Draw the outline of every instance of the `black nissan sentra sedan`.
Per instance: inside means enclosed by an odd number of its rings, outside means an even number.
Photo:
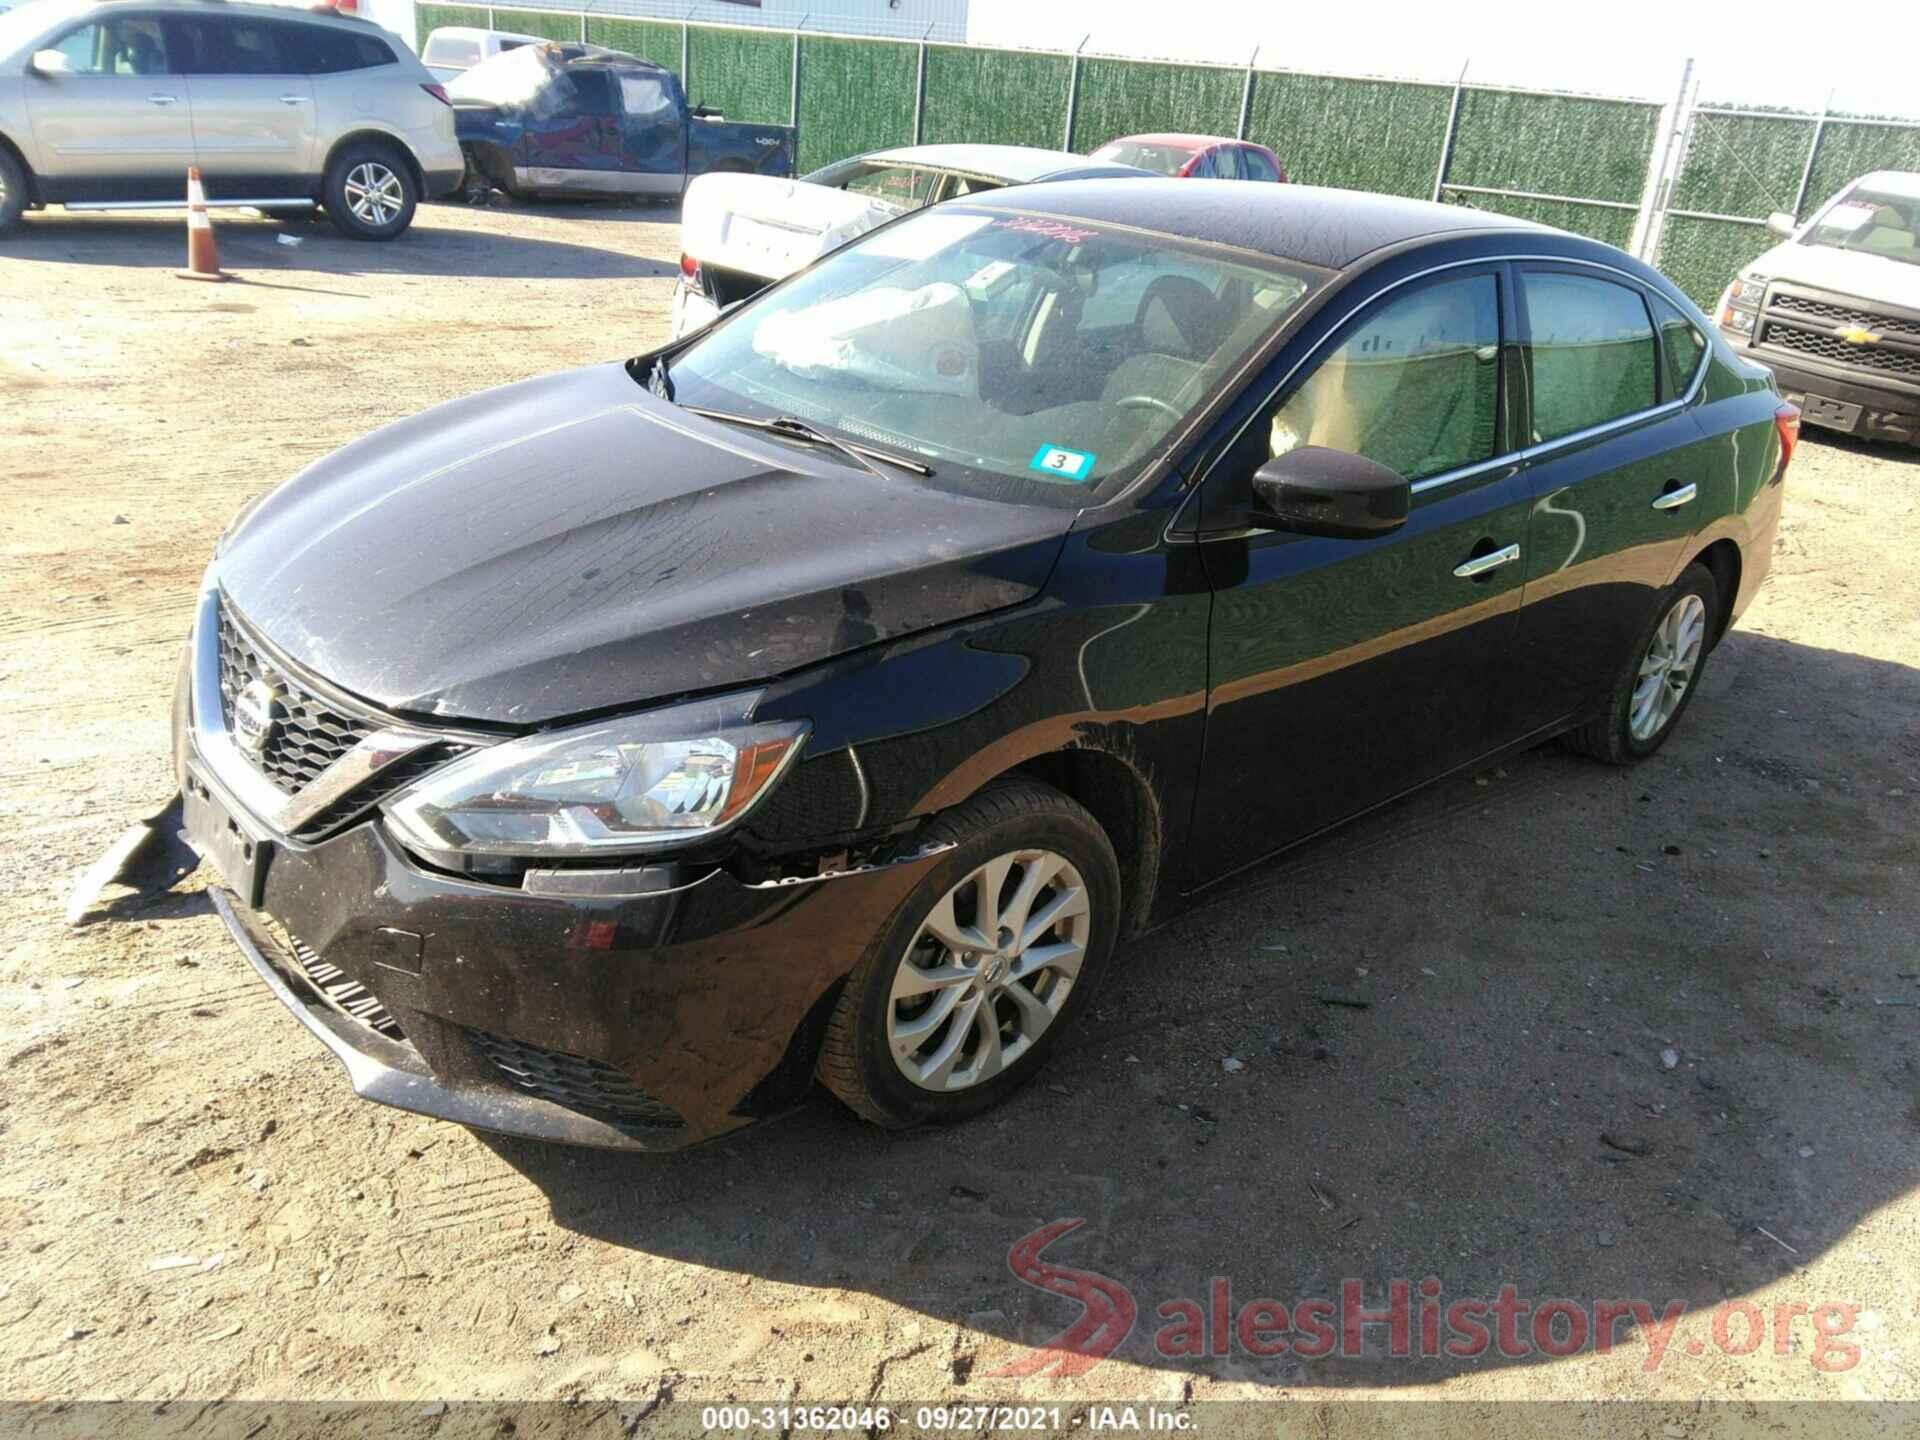
[[[1225,877],[1440,776],[1557,735],[1604,762],[1645,758],[1673,733],[1713,648],[1765,576],[1798,415],[1665,278],[1609,246],[1485,213],[1343,191],[1143,179],[1042,185],[910,214],[829,256],[675,347],[461,398],[352,443],[265,496],[229,529],[206,576],[175,712],[187,835],[219,876],[213,898],[247,958],[369,1098],[473,1126],[566,1142],[664,1150],[712,1137],[797,1104],[817,1079],[862,1116],[892,1127],[975,1114],[1030,1079],[1132,938]]]

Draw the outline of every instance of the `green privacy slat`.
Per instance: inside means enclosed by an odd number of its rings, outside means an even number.
[[[1659,107],[1640,103],[1469,89],[1463,95],[1454,151],[1447,178],[1451,183],[1638,203],[1644,188],[1659,118]]]
[[[1669,216],[1665,223],[1657,267],[1704,309],[1709,309],[1736,273],[1777,242],[1760,226]]]
[[[1815,127],[1810,117],[1784,115],[1780,118],[1695,114],[1689,150],[1673,190],[1671,204],[1676,209],[1756,217],[1792,207]]]
[[[1449,203],[1465,204],[1477,209],[1549,225],[1623,248],[1630,242],[1636,222],[1636,212],[1556,201],[1544,201],[1476,194],[1464,195],[1449,194]]]
[[[1058,148],[1063,140],[1070,67],[1070,58],[1061,55],[934,46],[928,48],[923,140],[927,143],[964,142],[1018,144]]]
[[[1876,170],[1920,170],[1920,129],[1847,123],[1829,120],[1824,132],[1808,190],[1807,205],[1801,219],[1856,178]]]
[[[790,117],[793,36],[783,33],[764,34],[743,30],[695,26],[689,31],[689,75],[681,77],[693,103],[718,107],[730,120],[766,123],[787,123]]]
[[[433,30],[445,27],[487,28],[488,12],[483,8],[443,5],[418,5],[415,11],[416,32],[422,45]]]
[[[1293,182],[1361,189],[1425,198],[1431,193],[1451,99],[1451,87],[1344,79],[1295,74],[1261,73],[1256,76],[1249,137],[1276,151]]]
[[[554,40],[577,41],[581,38],[581,19],[578,13],[570,14],[528,10],[494,9],[492,29],[535,35]],[[485,10],[477,24],[486,25]]]
[[[913,142],[917,47],[906,44],[806,36],[802,41],[799,168],[805,172],[861,152]]]
[[[589,17],[588,37],[590,42],[645,58],[677,72],[681,61],[681,29],[675,24],[594,17]]]
[[[1206,67],[1154,64],[1112,59],[1083,59],[1077,94],[1072,149],[1085,153],[1124,135],[1152,132],[1187,132],[1231,137],[1236,134],[1245,79],[1244,73]]]

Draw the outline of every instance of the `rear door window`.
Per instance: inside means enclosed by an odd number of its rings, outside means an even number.
[[[1245,178],[1241,166],[1239,148],[1234,146],[1221,146],[1212,152],[1213,172],[1217,178],[1235,180]]]
[[[1647,305],[1638,289],[1584,274],[1533,270],[1523,272],[1522,292],[1527,323],[1526,353],[1531,377],[1533,441],[1552,440],[1631,415],[1656,405],[1659,357]]]
[[[1271,183],[1279,181],[1279,175],[1272,161],[1261,151],[1243,147],[1240,153],[1246,178],[1251,180]]]
[[[304,73],[300,64],[298,26],[235,16],[196,16],[178,21],[177,32],[184,37],[189,52],[182,68],[189,74],[207,76],[287,75]]]

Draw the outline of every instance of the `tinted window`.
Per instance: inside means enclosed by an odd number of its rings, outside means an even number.
[[[1240,152],[1237,147],[1223,146],[1212,153],[1213,173],[1217,178],[1228,179],[1239,179],[1244,178],[1240,162]]]
[[[1255,181],[1278,182],[1279,174],[1272,161],[1262,152],[1250,149],[1243,149],[1241,155],[1247,178]]]
[[[657,76],[620,74],[619,83],[623,107],[629,116],[642,121],[672,120],[675,116],[675,107],[664,81]]]
[[[443,32],[434,32],[429,38],[422,58],[426,64],[447,67],[471,67],[481,60],[481,47],[478,38],[451,35]],[[502,51],[515,47],[502,44]]]
[[[301,73],[295,54],[298,48],[297,26],[238,18],[195,18],[179,22],[178,31],[186,41],[188,52],[182,67],[186,73],[200,75],[272,75]]]
[[[1663,398],[1679,398],[1689,390],[1707,351],[1707,341],[1695,325],[1678,310],[1658,295],[1653,295],[1651,304],[1660,329],[1666,367],[1666,387]]]
[[[309,74],[343,73],[396,63],[392,50],[385,42],[372,35],[358,34],[331,27],[299,25],[287,28],[286,41],[298,68]]]
[[[51,47],[67,58],[72,74],[155,75],[173,73],[162,26],[156,17],[123,17],[79,27],[56,40]]]
[[[1656,403],[1656,351],[1651,320],[1638,290],[1588,276],[1536,271],[1525,276],[1524,289],[1529,325],[1534,440],[1550,440],[1649,408]]]
[[[1434,283],[1389,301],[1368,315],[1273,414],[1268,429],[1268,459],[1301,446],[1322,446],[1367,456],[1413,481],[1491,458],[1498,444],[1501,370],[1498,287],[1493,275],[1477,275]]]
[[[1131,165],[1165,175],[1178,175],[1193,157],[1191,148],[1129,140],[1113,142],[1093,153],[1093,159]]]

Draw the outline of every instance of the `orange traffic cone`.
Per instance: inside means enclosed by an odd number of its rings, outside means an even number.
[[[201,174],[196,166],[188,169],[187,192],[189,215],[187,268],[175,272],[182,278],[209,281],[223,281],[230,278],[219,269],[216,241],[209,217]]]

